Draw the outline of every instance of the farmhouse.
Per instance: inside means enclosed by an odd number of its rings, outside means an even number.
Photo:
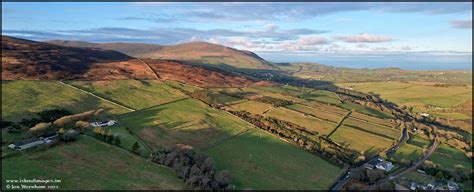
[[[9,148],[17,150],[22,150],[37,146],[38,145],[44,144],[45,142],[44,140],[40,139],[33,137],[35,138],[32,138],[20,141],[13,143],[8,146]]]
[[[394,167],[392,163],[388,161],[383,160],[377,164],[376,167],[378,169],[383,170],[388,172],[389,171]]]
[[[112,126],[116,124],[118,122],[114,120],[107,120],[109,121],[95,122],[90,123],[91,126],[96,127],[108,126]]]

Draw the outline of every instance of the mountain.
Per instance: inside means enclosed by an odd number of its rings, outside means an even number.
[[[150,72],[148,68],[132,57],[116,51],[93,48],[81,48],[61,46],[5,36],[2,36],[2,80],[13,80],[17,79],[36,80],[53,80],[76,79],[86,79],[90,80],[103,79],[121,79],[138,78],[145,79],[154,78],[153,72]]]
[[[172,45],[160,45],[136,43],[93,43],[78,41],[70,41],[55,40],[47,42],[49,43],[65,46],[78,47],[88,47],[119,51],[120,52],[138,58],[154,58],[176,60],[190,61],[202,64],[225,64],[239,68],[264,69],[268,69],[273,68],[271,64],[252,52],[248,51],[239,50],[227,47],[221,45],[204,42],[195,42]]]
[[[2,80],[17,80],[21,79],[28,80],[106,80],[129,79],[157,79],[178,81],[189,84],[202,87],[239,87],[248,86],[255,83],[266,83],[264,82],[256,82],[248,78],[217,69],[212,69],[207,67],[190,65],[180,61],[157,59],[137,59],[116,51],[90,47],[81,42],[73,42],[74,47],[64,46],[10,37],[6,36],[2,36]]]

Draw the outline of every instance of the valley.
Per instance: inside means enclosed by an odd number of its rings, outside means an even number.
[[[454,181],[468,191],[470,186],[463,184],[472,182],[472,92],[471,73],[449,71],[435,76],[433,71],[408,71],[393,69],[350,69],[298,63],[284,65],[266,61],[253,53],[207,43],[192,43],[170,46],[139,44],[108,44],[60,41],[38,42],[2,36],[2,84],[2,175],[4,179],[35,178],[61,178],[61,189],[293,189],[391,189],[416,173],[420,180],[430,180],[434,177],[444,182]],[[193,150],[192,160],[203,165],[189,167],[184,161],[171,159],[158,163],[152,160],[159,156],[156,151],[165,151],[172,146],[178,146],[182,151]],[[27,139],[44,137],[49,134],[58,134],[61,139],[54,144],[34,147],[23,150],[12,149],[10,145]],[[75,119],[69,123],[57,123],[66,113],[49,118],[43,117],[55,110],[64,110],[71,115],[94,114]],[[389,169],[377,168],[370,169],[365,166],[377,157],[395,167]],[[69,129],[81,135],[72,142],[64,138]],[[40,123],[52,123],[49,127],[35,132]],[[7,185],[2,181],[2,190]],[[362,187],[352,183],[363,183]]]

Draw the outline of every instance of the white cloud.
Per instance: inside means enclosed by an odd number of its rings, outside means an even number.
[[[392,38],[388,36],[376,35],[374,35],[366,33],[361,33],[363,34],[348,36],[336,36],[335,39],[350,43],[372,43],[387,42],[392,41]]]
[[[456,20],[450,21],[450,25],[455,28],[466,29],[472,29],[472,19],[468,19],[470,20]]]

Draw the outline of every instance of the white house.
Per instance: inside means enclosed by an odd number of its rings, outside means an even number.
[[[114,120],[107,120],[109,121],[95,122],[90,123],[91,126],[96,127],[108,126],[112,126],[116,124],[118,122]]]
[[[421,113],[420,115],[423,117],[428,117],[431,116],[427,113]]]
[[[379,162],[376,166],[377,169],[383,170],[388,172],[389,171],[394,167],[392,163],[388,161],[382,160],[384,161]]]

